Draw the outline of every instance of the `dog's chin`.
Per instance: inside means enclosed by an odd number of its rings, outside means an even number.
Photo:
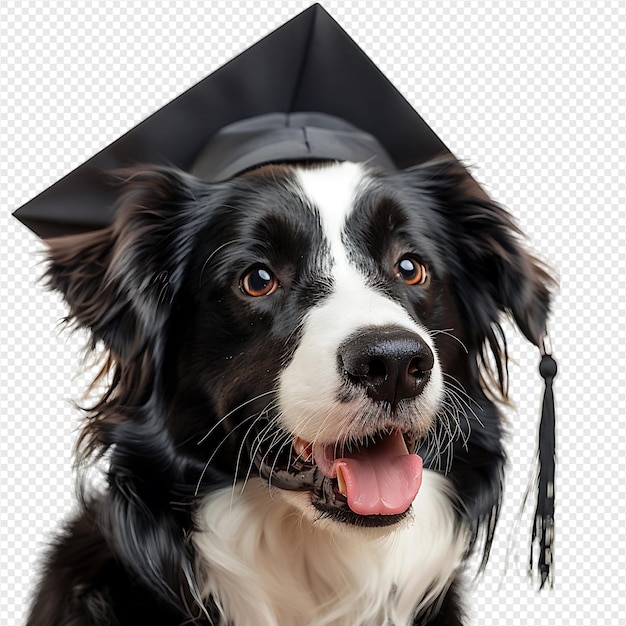
[[[355,532],[361,537],[374,539],[386,536],[410,523],[413,516],[412,505],[404,513],[393,515],[360,515],[353,512],[346,506],[331,507],[319,503],[314,493],[307,491],[296,491],[281,489],[270,484],[271,495],[275,500],[285,503],[312,526],[324,532],[330,532],[336,534],[343,534],[347,533],[354,537]]]

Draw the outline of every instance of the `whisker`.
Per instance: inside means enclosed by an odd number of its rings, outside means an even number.
[[[460,439],[463,447],[467,450],[468,444],[471,434],[471,423],[467,417],[466,413],[460,408],[458,399],[453,395],[449,395],[442,405],[446,413],[454,422],[456,429],[455,439]],[[465,433],[462,427],[460,419],[461,413],[464,417],[467,425],[467,433]]]
[[[459,338],[456,335],[452,334],[453,328],[448,329],[431,329],[430,334],[434,335],[439,334],[443,334],[455,340],[461,345],[467,355],[469,351],[464,342]]]
[[[260,430],[250,444],[250,459],[247,470],[242,482],[241,492],[243,492],[248,481],[254,464],[254,460],[261,447],[265,440],[266,434],[274,428],[278,418],[274,417]],[[255,424],[253,424],[244,437],[238,454],[233,485],[233,497],[236,484],[238,480],[239,469],[241,461],[241,455],[248,436]],[[260,459],[263,463],[267,453]],[[259,418],[263,418],[263,413],[260,413]]]
[[[463,408],[461,404],[462,399],[452,392],[449,397],[451,401],[456,406],[457,420],[459,415],[462,415],[465,420],[467,427],[467,433],[464,438],[464,446],[467,450],[467,445],[471,436],[472,428],[472,422],[466,411]],[[484,427],[482,423],[478,417],[474,413],[474,417],[481,427]],[[462,432],[460,421],[459,422],[459,428]]]
[[[272,476],[275,470],[278,460],[283,449],[288,445],[290,445],[292,437],[291,437],[290,433],[284,432],[281,439],[285,439],[284,443],[281,443],[277,451],[273,462],[271,466],[271,470],[270,475],[268,482],[269,486],[271,487]],[[276,445],[276,437],[272,445],[269,449]]]
[[[250,420],[254,420],[253,425],[249,428],[244,437],[248,435],[251,429],[259,418],[261,416],[255,413],[243,419],[230,431],[226,434],[213,450],[209,458],[206,462],[196,484],[194,495],[197,497],[201,483],[209,467],[215,456],[223,444],[228,440],[235,430],[242,427]]]
[[[239,448],[236,460],[234,480],[233,484],[236,483],[239,468],[242,458],[244,449],[248,441],[249,436],[254,428],[261,420],[265,419],[268,412],[273,406],[273,402],[269,402],[259,413],[256,418],[248,428],[245,434],[242,438]],[[263,433],[270,428],[276,420],[273,418],[261,428],[260,432],[256,434],[250,445],[250,453],[249,455],[252,462],[258,451],[258,445],[254,443],[258,440],[262,442]]]
[[[214,424],[211,428],[197,443],[198,446],[203,443],[221,424],[235,413],[249,404],[258,400],[268,395],[272,394],[277,393],[276,390],[271,390],[260,394],[240,404],[231,410],[227,413]]]
[[[454,391],[459,399],[471,414],[479,423],[483,428],[484,426],[476,412],[472,407],[472,403],[478,410],[482,409],[481,405],[467,393],[460,381],[450,374],[444,373],[444,377],[447,381],[446,385],[447,389]]]

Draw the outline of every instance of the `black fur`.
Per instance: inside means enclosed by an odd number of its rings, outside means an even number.
[[[321,226],[281,182],[289,179],[289,168],[271,166],[222,184],[207,184],[172,169],[148,167],[122,173],[122,189],[114,223],[103,231],[50,241],[49,286],[63,294],[71,310],[67,321],[91,330],[94,348],[102,347],[108,355],[103,374],[108,390],[87,412],[78,457],[85,462],[108,451],[106,492],[83,494],[83,512],[69,524],[49,553],[28,625],[210,624],[217,614],[210,603],[202,613],[191,544],[192,518],[198,499],[231,482],[237,470],[237,453],[247,432],[237,424],[264,410],[276,377],[297,346],[299,323],[307,309],[328,295],[331,286],[320,277]],[[538,341],[548,312],[550,278],[519,243],[519,234],[508,214],[478,192],[458,163],[439,162],[392,174],[378,174],[375,189],[353,212],[346,229],[373,284],[398,301],[430,329],[446,331],[435,336],[447,383],[462,386],[483,426],[464,433],[445,447],[422,449],[425,466],[447,473],[462,503],[457,515],[482,542],[486,562],[500,506],[505,455],[502,445],[502,426],[493,395],[506,396],[506,349],[498,322],[502,313],[509,313],[529,340]],[[419,253],[432,270],[430,289],[418,292],[390,283],[384,269],[388,258],[406,251]],[[274,298],[247,299],[238,287],[242,272],[262,261],[279,273],[282,287]],[[455,583],[433,610],[416,617],[415,624],[461,625],[463,619]],[[495,356],[496,369],[485,379],[489,351]],[[214,428],[232,409],[259,396]]]

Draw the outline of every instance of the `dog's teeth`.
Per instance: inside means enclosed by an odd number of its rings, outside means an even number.
[[[343,474],[341,467],[337,467],[337,475],[338,489],[340,493],[344,496],[347,496],[347,489]]]
[[[303,461],[308,462],[313,459],[312,444],[298,437],[296,437],[293,443],[293,447],[298,457],[302,459]]]

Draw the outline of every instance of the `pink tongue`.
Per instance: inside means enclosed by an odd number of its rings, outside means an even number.
[[[410,507],[420,488],[422,477],[422,459],[417,455],[409,454],[401,432],[396,432],[354,452],[345,454],[344,458],[334,458],[336,446],[316,444],[313,449],[316,464],[327,477],[335,478],[340,471],[345,485],[348,504],[352,511],[361,515],[387,515],[403,513]]]

